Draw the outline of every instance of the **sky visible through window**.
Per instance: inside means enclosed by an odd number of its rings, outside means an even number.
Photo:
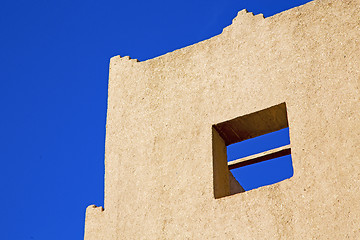
[[[246,191],[278,182],[293,176],[293,169],[291,155],[281,157],[277,158],[254,164],[230,170],[239,183],[244,189]],[[260,136],[227,146],[228,161],[230,161],[269,150],[290,144],[289,133],[289,128],[285,128],[280,130]]]

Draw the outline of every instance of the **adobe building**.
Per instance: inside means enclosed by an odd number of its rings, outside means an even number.
[[[210,39],[143,62],[120,56],[113,57],[110,62],[105,160],[105,194],[104,207],[89,206],[86,211],[85,240],[145,239],[360,239],[360,25],[360,0],[331,1],[327,0],[316,0],[309,3],[267,18],[243,10],[221,34]],[[290,146],[265,153],[251,160],[291,151],[294,173],[292,177],[281,182],[244,192],[230,173],[226,155],[226,147],[230,144],[281,129],[289,126],[290,136]]]

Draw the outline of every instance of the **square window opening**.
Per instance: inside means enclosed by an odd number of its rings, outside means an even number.
[[[213,125],[212,129],[213,161],[213,175],[214,197],[219,198],[243,192],[282,181],[293,176],[293,168],[292,164],[288,122],[286,104],[281,102],[281,104],[227,121]]]

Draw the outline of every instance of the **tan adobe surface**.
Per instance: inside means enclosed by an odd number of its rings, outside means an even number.
[[[144,62],[118,56],[111,58],[108,97],[105,161],[105,196],[104,211],[101,207],[89,206],[86,211],[85,240],[143,239],[360,239],[360,16],[360,0],[316,0],[305,5],[289,10],[268,18],[241,11],[230,26],[224,29],[223,33],[210,39]],[[213,125],[270,107],[286,102],[294,173],[294,177],[279,183],[217,199],[214,198],[213,174],[213,145],[221,142],[213,132]]]

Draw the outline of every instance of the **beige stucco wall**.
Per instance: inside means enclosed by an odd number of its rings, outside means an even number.
[[[85,240],[138,239],[360,239],[360,44],[360,0],[331,1],[327,0],[318,0],[265,19],[260,15],[256,16],[241,10],[231,26],[224,29],[223,33],[210,39],[144,62],[116,56],[111,59],[110,68],[105,159],[105,209],[89,206],[86,213]],[[289,123],[294,177],[276,184],[218,199],[214,198],[213,184],[212,125],[221,122],[279,104],[286,102]]]

